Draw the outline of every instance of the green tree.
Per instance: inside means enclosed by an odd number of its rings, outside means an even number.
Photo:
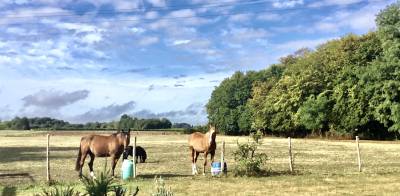
[[[297,112],[297,117],[299,124],[303,125],[306,129],[311,130],[312,130],[313,133],[317,133],[317,130],[320,135],[322,131],[327,131],[328,115],[330,113],[329,108],[329,101],[326,95],[322,94],[320,94],[320,95],[316,97],[313,95],[308,98],[299,109]]]
[[[125,114],[123,114],[120,119],[118,127],[118,129],[126,129],[133,128],[133,120],[129,115]]]
[[[383,56],[376,61],[373,68],[369,70],[368,75],[369,73],[371,77],[367,79],[375,93],[371,99],[371,105],[374,110],[374,117],[381,123],[388,127],[390,131],[400,131],[400,1],[389,6],[378,14],[376,21],[378,28],[378,35],[381,41],[383,50]]]
[[[215,124],[220,132],[230,135],[247,134],[251,131],[252,119],[253,114],[250,107],[247,106],[248,99],[251,98],[253,85],[255,81],[264,81],[273,76],[282,74],[284,68],[277,66],[272,66],[270,69],[257,72],[252,71],[247,73],[237,72],[230,77],[221,82],[221,83],[213,92],[207,106],[207,110],[209,121],[214,124]]]

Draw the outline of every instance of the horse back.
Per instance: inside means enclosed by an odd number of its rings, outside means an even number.
[[[95,156],[100,157],[106,157],[112,155],[118,155],[122,154],[123,150],[123,147],[121,147],[121,144],[119,144],[116,138],[111,136],[95,135],[91,135],[84,137],[81,141],[81,146],[82,144],[82,140],[84,140],[84,143],[90,142],[89,143],[88,145],[90,150]]]
[[[194,132],[196,133],[192,133],[189,137],[189,146],[194,149],[194,150],[198,152],[202,152],[207,151],[209,146],[208,144],[208,140],[209,140],[205,134],[198,132]]]

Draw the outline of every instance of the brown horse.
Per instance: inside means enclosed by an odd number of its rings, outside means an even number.
[[[192,160],[192,174],[194,175],[198,173],[197,170],[196,164],[199,153],[204,153],[204,160],[203,175],[205,175],[205,168],[207,164],[207,156],[210,152],[211,156],[211,164],[214,160],[214,158],[216,146],[215,138],[216,140],[216,131],[215,127],[210,125],[209,127],[209,131],[207,133],[203,134],[199,132],[192,133],[189,137],[189,146],[192,152],[191,156]]]
[[[126,147],[130,144],[130,128],[127,132],[123,132],[125,131],[115,133],[109,136],[95,135],[89,135],[81,138],[79,151],[78,156],[76,162],[76,166],[75,170],[79,172],[79,177],[82,177],[82,170],[85,160],[86,156],[89,155],[91,159],[88,165],[90,169],[90,174],[94,179],[93,164],[95,157],[111,157],[112,175],[114,177],[114,170],[118,160]]]

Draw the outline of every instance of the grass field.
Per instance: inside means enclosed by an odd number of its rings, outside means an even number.
[[[154,189],[154,176],[163,176],[167,185],[170,186],[175,195],[339,195],[397,195],[400,191],[400,142],[361,141],[360,145],[363,167],[363,172],[358,172],[355,141],[322,140],[316,139],[292,139],[295,173],[291,175],[288,171],[287,139],[266,137],[260,150],[268,154],[269,158],[268,163],[269,175],[261,177],[235,177],[230,173],[225,177],[213,177],[209,174],[195,176],[191,175],[190,155],[187,145],[187,135],[181,135],[154,133],[148,134],[142,132],[137,135],[137,144],[145,148],[148,155],[146,163],[138,165],[138,179],[123,183],[128,187],[139,186],[139,195],[149,195]],[[46,132],[30,132],[0,131],[0,194],[33,195],[45,187],[46,163],[45,153],[46,147]],[[51,136],[51,174],[53,179],[58,184],[74,186],[78,189],[83,189],[74,168],[80,137],[88,133],[67,132],[55,133]],[[230,137],[218,135],[217,139],[218,145],[223,139],[226,143],[226,157],[228,165],[228,171],[234,167],[234,161],[231,153],[236,149],[236,141],[243,142],[247,141],[247,137]],[[99,172],[103,170],[105,162],[105,158],[97,158],[95,162],[95,171]],[[119,179],[121,160],[117,164],[116,173]],[[201,170],[203,160],[202,155],[198,161],[199,170]],[[217,151],[216,161],[220,159],[220,144]],[[84,173],[88,173],[87,165],[85,164]],[[211,170],[208,165],[207,171]]]

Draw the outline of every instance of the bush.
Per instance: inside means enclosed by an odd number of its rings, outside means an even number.
[[[264,172],[263,168],[266,163],[268,156],[264,153],[256,153],[257,148],[262,144],[262,134],[259,130],[255,133],[250,134],[251,140],[244,144],[237,142],[238,148],[233,154],[235,160],[237,164],[233,171],[235,176],[258,176]]]
[[[114,193],[113,195],[119,196],[123,196],[129,193],[125,187],[124,189],[122,185],[115,184],[115,182],[114,178],[110,175],[109,176],[109,172],[101,172],[99,178],[95,179],[90,178],[92,177],[83,176],[83,181],[85,189],[88,195],[93,196],[106,196],[109,192]],[[136,189],[133,193],[128,195],[137,195],[137,194],[139,190],[137,186]]]
[[[84,185],[86,192],[85,194],[75,191],[69,186],[64,189],[63,187],[55,187],[54,189],[44,190],[41,194],[37,194],[37,196],[77,196],[81,195],[98,196],[107,196],[110,192],[111,195],[120,196],[129,195],[136,196],[139,190],[138,186],[134,191],[129,191],[120,184],[115,184],[114,178],[107,172],[101,172],[99,179],[92,179],[91,177],[83,176],[82,181]]]
[[[89,196],[106,196],[108,192],[110,192],[112,189],[114,185],[114,180],[112,176],[111,175],[107,175],[105,172],[101,172],[99,178],[93,179],[91,177],[83,176],[82,181],[84,184],[85,189]]]
[[[37,194],[40,196],[78,196],[80,195],[79,192],[75,192],[72,187],[67,186],[67,187],[63,188],[65,187],[57,186],[59,187],[55,187],[48,190],[43,190],[41,194]]]
[[[117,185],[113,187],[112,191],[112,193],[113,191],[115,196],[120,196],[129,195],[136,196],[139,190],[139,189],[137,186],[135,192],[133,192],[133,194],[131,190],[129,194],[127,190],[127,189],[120,185]]]
[[[152,196],[172,196],[174,195],[172,191],[171,192],[171,188],[167,189],[165,186],[165,183],[161,176],[160,177],[158,180],[156,176],[154,182],[156,189],[156,190],[153,194],[152,192]]]

